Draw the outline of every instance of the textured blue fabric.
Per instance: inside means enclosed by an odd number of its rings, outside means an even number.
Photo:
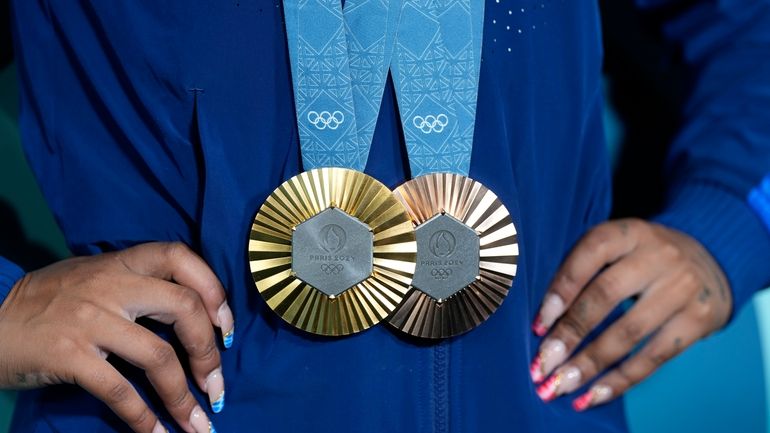
[[[222,280],[235,313],[238,332],[233,348],[222,354],[228,401],[223,413],[211,416],[219,431],[298,432],[607,432],[626,432],[622,401],[577,415],[563,398],[546,405],[537,398],[527,370],[539,342],[528,329],[550,278],[568,250],[589,227],[605,219],[609,211],[609,172],[602,127],[600,31],[597,6],[591,2],[559,0],[504,0],[486,2],[478,108],[470,175],[495,191],[512,214],[520,234],[520,270],[510,294],[497,313],[476,330],[439,344],[417,342],[381,325],[341,340],[313,337],[290,328],[264,305],[247,272],[245,241],[254,212],[276,185],[300,171],[299,147],[281,0],[130,2],[99,0],[88,2],[18,0],[14,4],[16,48],[21,88],[21,131],[26,153],[73,253],[92,254],[156,240],[181,240],[199,252]],[[752,7],[748,27],[738,0],[702,3],[707,13],[727,15],[727,19],[703,19],[703,13],[683,16],[678,39],[714,79],[703,80],[686,128],[675,149],[676,175],[688,182],[704,177],[734,198],[724,205],[751,221],[743,207],[748,190],[767,172],[766,91],[770,74],[755,65],[770,60],[753,40],[764,43],[770,32],[766,7]],[[107,432],[128,430],[102,404],[72,385],[21,393],[12,432]],[[391,83],[387,84],[366,171],[391,187],[397,186],[410,175]],[[165,420],[169,419],[140,370],[115,361]],[[734,290],[755,291],[770,271],[766,266],[748,277],[745,270],[728,270]],[[767,248],[749,249],[743,236],[720,243],[726,254],[738,258],[750,249],[770,260]],[[671,214],[683,215],[704,200],[672,200]],[[745,224],[753,242],[769,242],[760,224]],[[739,49],[735,34],[743,35],[748,47]],[[723,34],[729,35],[729,44],[715,44]],[[733,224],[716,213],[714,223]],[[170,336],[169,328],[154,326],[161,335]],[[713,195],[713,207],[721,207],[720,195]]]
[[[671,148],[668,160],[670,191],[666,210],[656,220],[692,235],[708,249],[722,267],[732,288],[735,307],[733,313],[746,303],[757,290],[770,285],[770,229],[763,224],[763,215],[752,194],[770,170],[770,1],[732,0],[701,1],[671,17],[664,30],[667,37],[681,48],[685,62],[691,69],[694,85],[683,115],[686,121]]]
[[[15,264],[0,256],[0,305],[1,305],[17,281],[21,279],[24,275],[24,271]]]
[[[749,192],[748,201],[751,206],[760,217],[769,231],[770,229],[770,175],[768,175],[755,187]]]
[[[672,194],[668,210],[655,218],[656,221],[684,232],[694,237],[709,251],[724,270],[732,289],[734,307],[731,319],[735,316],[735,312],[749,300],[758,288],[765,288],[768,284],[767,270],[770,253],[770,243],[766,227],[743,199],[732,194],[720,185],[704,183],[694,183],[683,186]],[[741,249],[735,250],[738,245]]]

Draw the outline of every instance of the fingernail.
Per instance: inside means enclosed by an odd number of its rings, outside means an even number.
[[[530,373],[532,381],[536,384],[541,382],[544,377],[542,370],[542,359],[539,353],[533,361],[530,366]]]
[[[220,368],[217,368],[209,374],[206,380],[206,391],[208,395],[212,410],[215,413],[219,413],[223,410],[225,403],[225,386],[223,376]]]
[[[573,407],[576,411],[581,412],[589,408],[609,401],[612,396],[612,389],[606,385],[594,385],[591,389],[574,400],[572,404]]]
[[[232,327],[227,333],[223,334],[223,343],[225,348],[227,349],[231,348],[234,340],[234,327]]]
[[[227,302],[223,302],[218,311],[217,317],[222,334],[223,342],[225,348],[228,349],[232,346],[234,337],[234,321],[232,312]]]
[[[593,390],[590,390],[573,400],[572,405],[574,410],[578,412],[584,411],[590,407],[592,403],[593,397]]]
[[[573,366],[559,369],[551,378],[540,386],[536,391],[539,396],[546,402],[551,400],[561,395],[572,392],[579,387],[582,375],[581,371],[576,367]]]
[[[560,385],[561,377],[558,375],[553,375],[535,390],[537,394],[543,402],[548,402],[552,400],[556,395],[556,388]]]
[[[533,361],[530,367],[531,378],[534,383],[538,383],[544,380],[547,375],[555,368],[565,361],[567,357],[566,345],[561,340],[555,339],[548,339],[544,341],[538,354]]]
[[[152,431],[152,433],[168,433],[168,430],[159,422],[161,421],[156,421],[156,423]]]
[[[581,385],[582,373],[579,368],[573,366],[569,366],[571,367],[561,368],[558,374],[561,376],[561,383],[557,391],[558,395],[567,394],[572,392],[576,390]]]
[[[535,334],[542,337],[555,322],[565,311],[565,306],[561,297],[555,294],[548,294],[545,298],[539,313],[536,318],[532,328]]]
[[[213,425],[210,421],[205,413],[200,406],[196,406],[193,410],[190,417],[190,422],[192,426],[196,433],[215,433],[216,431]]]
[[[542,323],[542,318],[540,313],[538,313],[532,325],[532,330],[536,335],[540,337],[544,336],[547,332],[548,327],[547,329]]]

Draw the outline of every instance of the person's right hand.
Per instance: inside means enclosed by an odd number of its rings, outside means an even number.
[[[26,389],[61,383],[77,384],[104,402],[137,433],[159,433],[166,430],[134,388],[105,358],[112,353],[143,369],[173,418],[188,433],[209,433],[212,429],[208,417],[189,390],[183,368],[172,346],[146,328],[134,323],[137,317],[147,317],[172,326],[188,354],[191,371],[198,386],[208,394],[214,410],[218,412],[223,405],[224,387],[219,354],[212,325],[220,327],[224,334],[226,347],[230,346],[234,323],[222,285],[204,261],[182,243],[149,243],[114,253],[69,259],[30,273],[20,280],[0,308],[0,389]]]

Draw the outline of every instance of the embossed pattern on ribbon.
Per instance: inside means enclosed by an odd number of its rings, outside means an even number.
[[[343,11],[340,0],[285,0],[284,4],[299,134],[304,168],[308,170],[320,167],[342,167],[364,171],[375,127],[394,44],[399,2],[395,0],[348,0]]]
[[[468,0],[404,0],[393,60],[391,66],[396,87],[412,175],[417,176],[432,172],[449,172],[467,175],[469,171],[475,123],[476,103],[481,55],[481,35],[483,23],[483,2]]]

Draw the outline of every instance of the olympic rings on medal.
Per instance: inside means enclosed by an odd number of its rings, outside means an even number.
[[[435,268],[431,270],[431,276],[432,276],[436,279],[440,280],[444,280],[448,278],[452,275],[452,269],[448,268]]]
[[[343,268],[343,265],[339,264],[321,264],[321,269],[325,274],[330,275],[336,275],[342,272]]]
[[[310,111],[307,114],[308,121],[319,130],[323,130],[327,128],[331,130],[335,130],[344,122],[345,118],[344,113],[337,110],[331,113],[325,110],[320,112]]]
[[[422,116],[417,115],[413,117],[413,125],[425,134],[436,133],[441,133],[448,124],[449,122],[447,115],[443,113],[441,113],[436,116],[432,115]]]

